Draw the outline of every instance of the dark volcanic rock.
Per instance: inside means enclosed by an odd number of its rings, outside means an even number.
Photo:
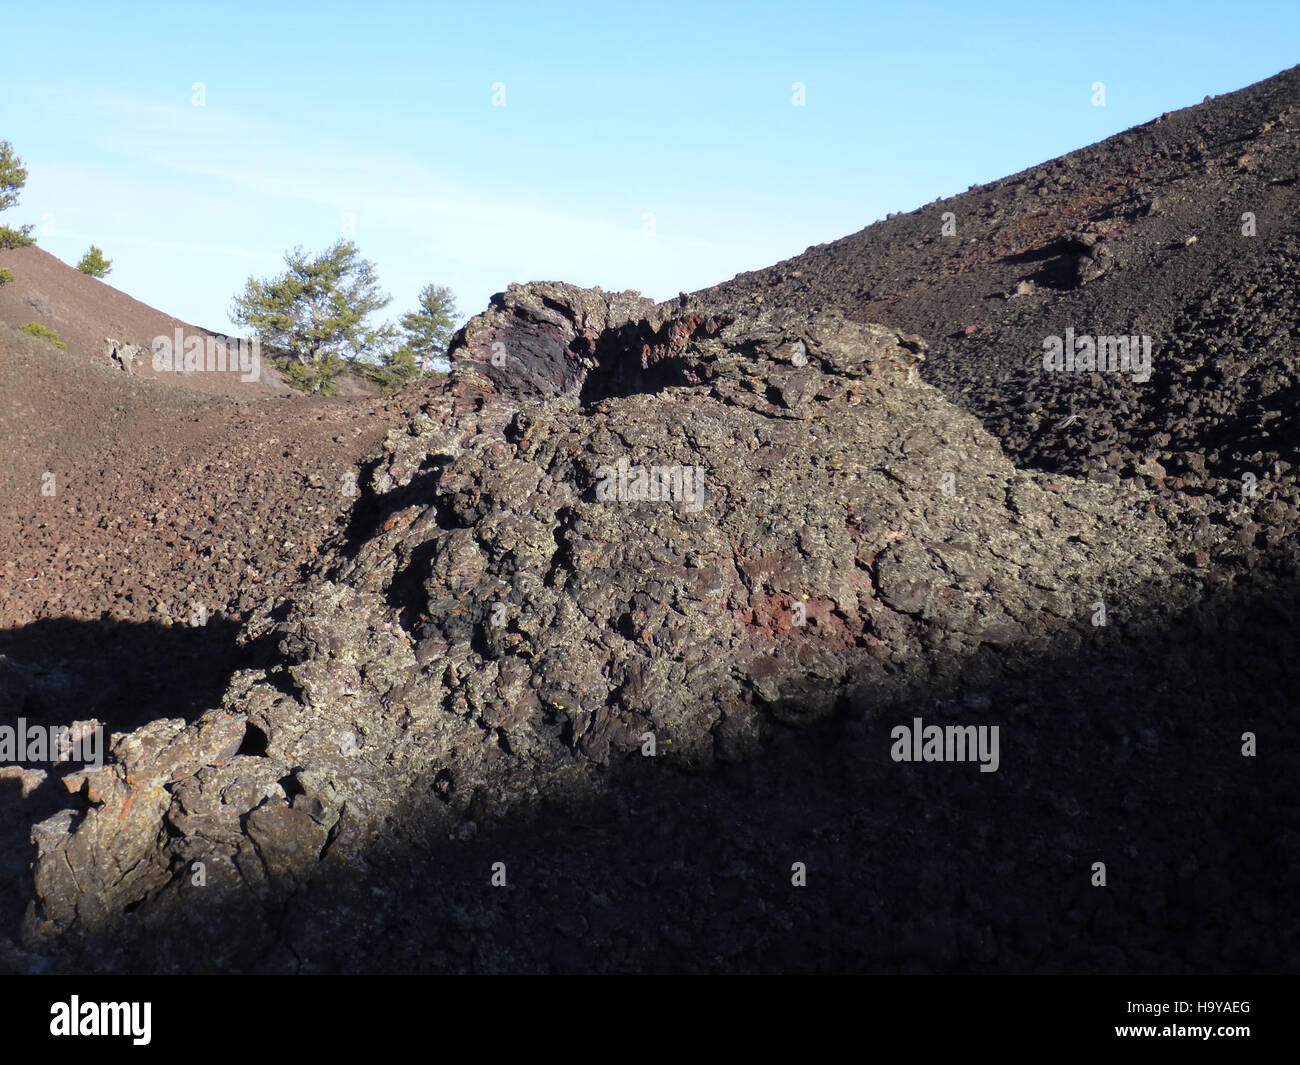
[[[1300,682],[1293,627],[1300,612],[1300,438],[1294,430],[1300,68],[709,290],[665,304],[554,283],[513,286],[458,335],[448,382],[367,461],[348,525],[288,595],[255,609],[240,638],[242,658],[218,708],[119,734],[104,769],[67,776],[65,808],[43,811],[22,952],[0,942],[0,967],[19,968],[305,971],[1297,971],[1300,811],[1290,787],[1300,756],[1291,710]],[[1074,335],[1152,337],[1152,374],[1044,371],[1044,341]],[[1001,730],[998,767],[896,761],[895,731],[925,724]],[[10,713],[42,694],[25,667],[0,675]],[[26,793],[33,769],[0,780]]]
[[[250,621],[242,640],[270,658],[236,675],[221,708],[185,725],[160,721],[114,742],[112,763],[86,778],[91,810],[44,821],[27,945],[180,921],[197,906],[231,905],[229,925],[213,917],[201,933],[244,961],[262,944],[249,913],[271,922],[288,896],[354,873],[397,834],[456,839],[507,819],[542,794],[593,795],[678,769],[688,774],[748,758],[788,730],[847,713],[856,720],[905,703],[920,688],[984,683],[1011,667],[1007,650],[1040,647],[1049,636],[1094,639],[1096,603],[1123,617],[1161,588],[1170,606],[1191,596],[1163,523],[1143,492],[1018,471],[979,426],[919,379],[925,346],[916,338],[831,315],[762,312],[711,317],[693,300],[647,319],[643,301],[539,284],[513,288],[459,335],[445,400],[390,434],[354,512],[352,528],[315,577]],[[669,366],[678,385],[635,391]],[[492,367],[490,353],[498,339],[509,353],[503,367]]]
[[[471,321],[457,336],[460,376],[485,380],[503,395],[519,399],[545,400],[560,396],[575,397],[589,371],[597,364],[600,341],[609,331],[652,308],[654,303],[632,292],[613,294],[556,283],[540,283],[529,286],[514,285],[493,298],[492,311]]]
[[[921,373],[957,405],[979,417],[1017,465],[1096,478],[1139,476],[1164,493],[1210,495],[1216,520],[1235,523],[1242,511],[1270,500],[1300,505],[1300,433],[1296,428],[1296,324],[1300,311],[1300,70],[1298,66],[1256,85],[1168,115],[1053,161],[876,224],[858,233],[707,290],[706,298],[717,314],[761,298],[765,305],[827,307],[863,322],[882,321],[925,337],[930,352]],[[1148,381],[1124,372],[1043,372],[1044,341],[1071,328],[1078,336],[1141,335],[1152,341],[1152,373]],[[1166,483],[1141,472],[1152,461],[1164,466],[1187,452],[1197,456]],[[943,219],[952,213],[957,234],[943,236]],[[1254,477],[1254,494],[1243,496],[1242,480]],[[1282,546],[1288,568],[1298,564],[1294,551]]]

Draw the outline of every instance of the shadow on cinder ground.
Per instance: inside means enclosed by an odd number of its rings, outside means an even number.
[[[258,903],[249,895],[223,899],[182,882],[168,907],[141,906],[116,930],[45,954],[12,953],[10,967],[85,971],[486,972],[774,971],[981,972],[1296,972],[1300,957],[1294,920],[1300,816],[1290,782],[1299,763],[1291,718],[1300,666],[1287,616],[1299,616],[1300,590],[1290,581],[1279,588],[1224,590],[1193,613],[1115,620],[1107,631],[1069,630],[1047,654],[984,649],[963,663],[962,685],[947,692],[922,684],[893,704],[842,706],[835,718],[795,730],[772,724],[760,756],[706,773],[684,771],[667,758],[629,757],[612,772],[593,772],[596,794],[547,797],[494,823],[470,810],[475,832],[464,839],[434,791],[412,796],[386,836],[356,864],[322,862],[312,879]],[[998,726],[998,772],[980,773],[978,763],[895,763],[890,729],[920,716],[924,723]],[[3,792],[6,818],[32,808]],[[1241,755],[1245,732],[1256,736],[1257,756]],[[1105,863],[1106,887],[1093,887],[1096,862]],[[490,884],[497,863],[504,863],[505,887]],[[796,862],[806,870],[806,886],[792,885]]]

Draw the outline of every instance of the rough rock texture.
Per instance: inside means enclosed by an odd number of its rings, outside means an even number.
[[[358,466],[394,422],[409,417],[440,384],[440,378],[379,399],[324,399],[296,394],[236,400],[183,388],[143,375],[139,358],[131,377],[103,351],[63,351],[0,324],[0,658],[0,728],[19,719],[64,726],[76,718],[98,718],[109,731],[128,731],[155,719],[193,717],[217,703],[230,677],[235,637],[244,618],[269,597],[285,592],[334,531],[345,526],[357,493]],[[14,929],[31,895],[31,826],[62,807],[68,797],[55,772],[34,790],[30,782],[51,767],[17,766],[13,785],[0,778],[0,927]],[[107,287],[51,259],[77,282]]]
[[[112,361],[119,366],[121,370],[129,375],[134,375],[137,360],[142,359],[148,355],[148,350],[138,345],[127,344],[111,338],[105,338],[105,352]]]
[[[860,321],[881,321],[923,335],[932,350],[922,375],[956,404],[979,417],[1017,465],[1083,476],[1104,483],[1138,479],[1159,493],[1196,496],[1184,536],[1204,522],[1233,529],[1212,561],[1228,569],[1251,570],[1284,552],[1295,569],[1295,533],[1300,515],[1300,432],[1296,432],[1297,332],[1300,309],[1300,66],[1258,84],[1163,116],[1096,144],[887,220],[763,270],[745,273],[702,294],[719,313],[733,304],[821,307]],[[1044,373],[1043,342],[1068,328],[1081,335],[1147,335],[1152,341],[1152,376],[1143,382],[1128,373]],[[1243,481],[1253,478],[1254,496],[1243,497]]]
[[[73,374],[77,332],[65,358],[7,338],[12,449],[0,471],[16,511],[0,563],[0,599],[15,631],[0,638],[0,715],[59,713],[118,686],[105,717],[117,735],[110,764],[97,773],[20,764],[0,771],[0,793],[25,819],[0,818],[0,968],[17,970],[1298,972],[1300,895],[1296,622],[1300,614],[1300,439],[1294,431],[1300,68],[667,305],[556,284],[515,285],[461,333],[447,387],[404,392],[387,408],[273,408],[267,417],[172,399],[160,427],[147,385],[99,357]],[[1042,372],[1043,340],[1071,328],[1078,334],[1150,334],[1153,375]],[[895,761],[894,729],[916,723],[1000,729],[1000,766]],[[202,629],[151,623],[133,643],[86,619],[82,652],[70,657],[59,617],[153,618],[156,604],[201,589],[230,615]],[[52,508],[30,494],[48,460],[75,453],[85,470]],[[177,576],[154,563],[166,538],[125,512],[139,491],[175,545]],[[357,501],[320,496],[390,427],[362,468]],[[638,466],[666,475],[671,499],[635,498]],[[138,444],[143,435],[161,454],[187,448],[173,485]],[[67,327],[76,300],[42,310]],[[96,321],[91,340],[135,333]],[[276,473],[244,491],[247,465]],[[321,483],[290,476],[310,458]]]
[[[321,903],[401,855],[471,839],[549,802],[615,801],[679,776],[744,763],[781,738],[834,719],[877,737],[868,764],[903,772],[885,757],[898,708],[932,706],[919,692],[964,691],[943,717],[982,724],[995,714],[988,691],[1046,652],[1121,653],[1158,599],[1171,614],[1198,600],[1202,584],[1174,562],[1168,527],[1147,492],[1016,470],[988,434],[919,379],[925,345],[917,338],[829,314],[761,313],[714,316],[692,299],[651,316],[640,299],[544,284],[513,287],[458,335],[445,396],[391,434],[369,471],[349,529],[316,574],[250,620],[241,639],[262,664],[236,674],[221,706],[191,723],[160,720],[115,741],[111,765],[78,779],[84,808],[59,812],[37,826],[36,900],[24,925],[28,950],[81,950],[78,964],[199,965],[299,969],[376,936],[392,950],[395,930],[381,919],[345,934],[321,924],[350,911]],[[701,469],[698,497],[679,479],[676,499],[607,498],[601,487],[622,460],[636,466]],[[597,967],[634,968],[636,951],[623,947]],[[525,951],[488,965],[530,968],[542,963]],[[1009,776],[1033,781],[1049,758]],[[718,949],[755,949],[741,933]],[[381,890],[407,900],[416,883]],[[990,779],[967,765],[972,788]],[[1098,603],[1113,620],[1095,624]]]

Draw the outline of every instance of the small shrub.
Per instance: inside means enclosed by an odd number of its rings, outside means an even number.
[[[101,279],[111,272],[111,260],[106,259],[101,249],[92,244],[77,265],[78,270],[93,277]]]
[[[67,350],[67,345],[60,338],[58,333],[41,323],[35,322],[28,322],[19,327],[21,332],[46,341],[61,350]]]

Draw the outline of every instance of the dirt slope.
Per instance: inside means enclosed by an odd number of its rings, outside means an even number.
[[[1295,412],[1300,373],[1300,71],[1299,66],[1246,89],[1167,114],[1117,136],[995,182],[885,220],[851,236],[706,291],[714,305],[783,305],[835,309],[858,321],[886,321],[925,336],[931,351],[922,373],[954,402],[980,417],[1018,463],[1109,482],[1136,477],[1157,490],[1214,495],[1225,508],[1241,498],[1242,477],[1255,477],[1259,500],[1285,505],[1284,522],[1295,520],[1300,445]],[[1152,341],[1152,374],[1147,382],[1130,373],[1043,372],[1044,341],[1070,329],[1078,336],[1145,335]],[[1260,524],[1277,542],[1283,526],[1268,516]]]
[[[174,337],[178,328],[184,336],[210,336],[208,332],[141,303],[105,282],[84,274],[36,246],[0,252],[0,266],[15,274],[15,282],[0,288],[0,321],[15,327],[34,321],[52,328],[68,346],[68,351],[84,363],[105,363],[125,373],[110,357],[109,339],[142,348],[151,357],[140,357],[134,360],[133,374],[145,379],[155,379],[207,394],[249,398],[292,391],[273,367],[266,364],[256,380],[246,381],[230,371],[181,374],[155,371],[151,356],[151,342],[158,336]]]

